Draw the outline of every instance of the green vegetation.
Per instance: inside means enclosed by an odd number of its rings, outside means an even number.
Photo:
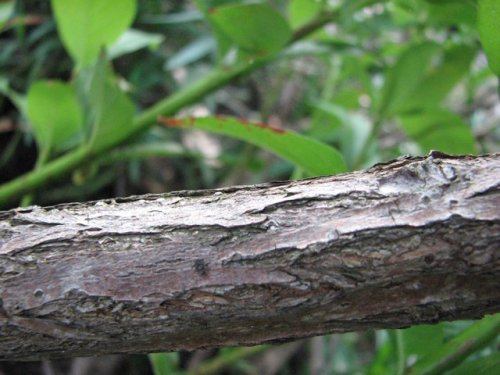
[[[498,88],[500,72],[500,2],[496,0],[288,0],[263,1],[61,0],[42,2],[4,0],[0,4],[0,208],[9,208],[31,203],[46,204],[149,192],[200,188],[341,173],[362,168],[405,154],[424,154],[433,149],[458,155],[499,151]],[[499,316],[490,316],[478,322],[456,322],[398,330],[328,336],[321,339],[323,374],[499,374]],[[149,357],[156,374],[254,373],[252,359],[275,348],[261,346],[253,348],[229,348],[216,351],[190,371],[177,353],[153,354]],[[307,363],[300,366],[284,361],[282,373],[309,373]]]

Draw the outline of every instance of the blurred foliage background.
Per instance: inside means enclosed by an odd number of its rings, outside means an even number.
[[[355,0],[351,1],[281,0],[258,2],[211,0],[126,0],[109,0],[101,9],[96,1],[69,0],[0,1],[0,204],[5,208],[31,204],[45,205],[177,190],[209,188],[282,179],[295,179],[360,169],[404,155],[423,155],[433,149],[452,154],[476,154],[500,151],[500,105],[498,94],[500,22],[494,17],[500,10],[496,0]],[[115,356],[32,363],[0,363],[0,372],[7,374],[435,374],[500,374],[498,315],[476,322],[457,322],[390,331],[338,334],[279,345],[138,356]],[[79,19],[91,19],[87,28],[79,28]]]

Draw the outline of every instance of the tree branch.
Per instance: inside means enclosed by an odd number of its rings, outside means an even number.
[[[465,318],[475,318],[500,311],[499,279],[500,275],[500,154],[477,157],[454,157],[432,152],[427,158],[405,158],[361,172],[299,181],[138,197],[41,208],[37,207],[0,212],[0,359],[32,360],[41,358],[204,348],[227,345],[248,345],[324,334],[376,328],[391,328]]]

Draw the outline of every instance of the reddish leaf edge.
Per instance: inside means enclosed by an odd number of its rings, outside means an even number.
[[[284,134],[289,133],[287,130],[280,128],[261,122],[254,122],[243,118],[227,116],[219,115],[214,115],[210,116],[222,122],[226,121],[235,120],[239,122],[244,125],[253,126],[271,131],[277,134]],[[182,118],[178,118],[158,116],[157,122],[167,127],[182,128],[193,126],[198,118],[193,116]]]

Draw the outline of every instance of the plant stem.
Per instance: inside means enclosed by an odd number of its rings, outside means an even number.
[[[403,333],[401,329],[396,329],[398,330],[395,330],[396,341],[397,353],[397,375],[404,375],[406,364],[406,360],[405,345],[403,335]]]
[[[43,185],[55,179],[82,164],[89,158],[90,154],[86,147],[81,147],[48,163],[38,170],[34,170],[0,186],[0,208],[14,199],[26,193],[30,192]]]
[[[50,157],[50,148],[44,147],[39,154],[38,157],[34,170],[36,171],[43,167],[46,164]],[[20,205],[21,207],[25,207],[31,205],[34,197],[33,193],[31,193],[23,196],[21,200]]]
[[[162,100],[136,117],[131,128],[123,132],[116,142],[98,150],[93,150],[89,147],[82,146],[42,166],[0,186],[0,208],[5,206],[24,194],[29,193],[54,180],[58,179],[80,165],[101,155],[155,124],[158,116],[171,116],[184,107],[191,104],[228,83],[239,76],[246,75],[272,61],[276,57],[272,56],[258,59],[248,62],[241,62],[229,67],[224,66],[215,68],[212,73]],[[329,12],[320,16],[295,32],[292,37],[291,43],[305,37],[335,18],[336,12]]]
[[[140,132],[147,129],[152,124],[156,122],[158,116],[171,116],[184,107],[197,101],[208,93],[212,92],[228,83],[237,77],[248,73],[268,63],[268,59],[262,59],[251,63],[242,62],[231,67],[222,67],[216,68],[207,76],[195,82],[189,86],[160,101],[137,117],[134,122],[134,132]]]

